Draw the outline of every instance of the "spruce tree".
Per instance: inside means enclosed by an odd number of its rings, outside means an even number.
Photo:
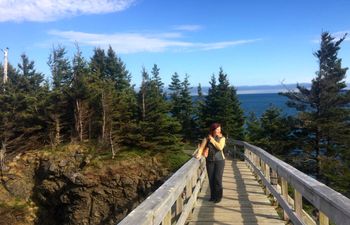
[[[243,112],[240,106],[240,103],[237,96],[235,88],[229,84],[227,77],[222,68],[220,68],[219,73],[218,84],[216,84],[216,80],[215,75],[212,76],[211,83],[210,81],[211,86],[208,92],[208,96],[206,96],[205,105],[203,109],[203,118],[206,123],[206,127],[209,127],[212,122],[218,122],[222,124],[225,135],[230,138],[243,140],[243,131],[244,119]]]
[[[205,100],[200,82],[197,87],[197,95],[194,104],[194,118],[195,126],[194,124],[195,136],[196,134],[195,139],[196,141],[200,141],[202,137],[206,135],[208,131],[208,129],[204,120],[204,114],[203,116],[205,104]]]
[[[349,127],[348,123],[349,115],[350,91],[343,89],[346,87],[345,78],[347,68],[342,68],[341,64],[342,60],[337,56],[340,49],[340,44],[344,41],[345,36],[336,41],[327,31],[321,34],[321,42],[320,49],[313,54],[318,58],[319,67],[316,76],[312,81],[311,89],[298,85],[296,91],[290,91],[281,95],[289,97],[288,106],[295,108],[299,112],[298,117],[302,123],[302,127],[308,134],[303,145],[304,152],[309,154],[309,158],[314,159],[316,163],[314,172],[317,177],[326,181],[332,177],[322,177],[322,161],[329,159],[340,160],[341,164],[346,165],[341,157],[343,152],[350,147],[346,141],[349,137]]]
[[[70,87],[68,92],[71,99],[71,103],[73,103],[74,111],[74,119],[75,135],[79,141],[83,141],[87,138],[88,132],[88,126],[89,116],[91,111],[89,107],[89,103],[90,93],[87,80],[89,74],[89,70],[87,62],[83,56],[78,46],[72,62],[73,67],[72,69],[73,73],[72,84]]]
[[[0,113],[0,118],[1,122],[0,129],[0,136],[2,147],[10,153],[26,150],[30,148],[36,148],[46,142],[46,126],[45,119],[43,116],[44,100],[47,95],[48,89],[42,84],[43,76],[41,73],[36,72],[34,62],[29,60],[27,56],[23,54],[17,70],[10,64],[8,68],[8,82],[1,88],[0,101],[1,108]]]
[[[182,87],[181,86],[181,82],[178,73],[175,72],[172,76],[171,79],[172,80],[169,86],[170,94],[169,93],[170,97],[171,108],[170,112],[173,114],[171,115],[179,120],[180,120],[181,108],[181,100],[180,96]]]
[[[166,150],[177,149],[179,144],[179,138],[180,124],[173,118],[169,115],[170,109],[170,105],[166,100],[163,94],[163,90],[159,89],[159,84],[157,80],[150,78],[146,70],[143,68],[142,75],[143,79],[139,94],[138,95],[138,100],[141,118],[140,123],[140,132],[143,139],[141,143],[142,147],[151,149],[156,151],[157,150],[164,151]]]
[[[182,128],[182,132],[180,132],[184,135],[184,139],[190,141],[194,141],[196,136],[195,131],[194,111],[194,109],[191,95],[190,90],[189,76],[186,74],[184,79],[182,83],[181,82],[180,99],[180,105],[181,107],[180,116],[179,120]]]
[[[72,138],[74,130],[74,109],[73,105],[70,101],[69,94],[68,94],[70,85],[71,85],[73,76],[72,69],[69,59],[68,60],[66,49],[61,46],[56,47],[58,48],[53,48],[49,58],[48,64],[51,70],[52,76],[52,89],[47,99],[47,106],[46,108],[49,121],[50,130],[49,132],[52,146],[56,146]]]
[[[262,148],[272,154],[276,156],[285,158],[290,152],[290,151],[296,147],[295,138],[293,131],[294,125],[294,121],[292,117],[281,114],[281,109],[271,105],[262,115],[258,120],[255,115],[251,113],[247,121],[247,137],[248,141]]]

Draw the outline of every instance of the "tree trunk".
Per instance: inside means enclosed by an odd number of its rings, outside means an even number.
[[[79,141],[82,142],[83,140],[83,108],[82,101],[78,99],[77,99],[75,103],[75,128],[77,135],[78,133]]]
[[[61,126],[59,116],[58,114],[54,114],[55,131],[55,134],[54,145],[57,146],[61,143],[61,137],[60,132]]]
[[[0,167],[1,177],[3,176],[3,172],[5,168],[5,164],[6,150],[6,145],[4,141],[2,144],[2,147],[0,151]]]
[[[112,155],[112,159],[116,158],[115,157],[115,153],[113,141],[112,134],[112,126],[111,126],[109,134],[109,138],[111,147]]]
[[[145,118],[145,112],[146,114],[145,110],[146,112],[145,105],[145,94],[143,90],[142,93],[142,119],[144,122]]]
[[[102,100],[101,98],[102,104],[102,139],[104,142],[105,138],[106,122],[106,110],[105,95],[103,91],[102,94]]]

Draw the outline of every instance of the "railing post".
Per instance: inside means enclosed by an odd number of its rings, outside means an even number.
[[[280,190],[278,188],[278,176],[276,171],[272,169],[271,168],[271,173],[270,182],[277,192],[280,193]],[[273,196],[274,202],[275,200],[278,206],[278,202],[275,196]]]
[[[266,180],[270,183],[271,183],[270,174],[270,166],[265,162],[264,161],[265,169],[265,174]],[[266,194],[269,195],[270,193],[269,189],[268,188],[267,186],[266,189]]]
[[[319,225],[329,225],[329,219],[324,213],[320,211],[319,214]]]
[[[178,198],[176,202],[176,218],[177,218],[181,215],[183,208],[183,201],[184,203],[183,198],[183,194],[181,194]]]
[[[302,197],[301,193],[299,192],[295,189],[294,190],[294,208],[296,213],[301,220],[302,218],[303,213],[302,210],[303,210]]]
[[[171,208],[170,211],[168,211],[164,218],[162,222],[162,225],[171,225]]]
[[[286,202],[288,203],[288,184],[287,180],[285,180],[282,176],[281,178],[281,182],[282,188],[281,186],[282,195]],[[286,222],[289,218],[285,210],[284,211],[284,220],[286,220]]]

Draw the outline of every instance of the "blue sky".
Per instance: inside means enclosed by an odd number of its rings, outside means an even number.
[[[90,58],[95,47],[107,48],[110,44],[125,63],[132,76],[132,83],[138,86],[141,82],[141,70],[143,65],[149,72],[154,64],[158,65],[164,83],[169,85],[173,72],[179,73],[182,79],[188,73],[191,85],[196,86],[200,83],[204,86],[208,86],[211,75],[218,73],[220,66],[227,73],[230,81],[234,86],[249,85],[270,85],[283,83],[310,82],[317,69],[317,61],[313,54],[319,47],[319,39],[322,31],[328,31],[336,37],[350,31],[350,1],[346,0],[327,1],[323,0],[221,0],[217,1],[197,0],[83,0],[0,0],[0,48],[9,47],[9,62],[16,66],[21,54],[25,53],[35,62],[37,70],[49,76],[50,74],[47,62],[52,47],[60,44],[66,47],[71,58],[75,51],[74,42],[78,43],[86,58]],[[350,37],[342,45],[339,55],[343,60],[343,66],[350,67]],[[0,62],[4,62],[1,56]]]

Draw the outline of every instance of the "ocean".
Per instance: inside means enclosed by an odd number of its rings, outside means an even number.
[[[260,94],[238,94],[238,98],[241,103],[241,107],[244,112],[244,116],[248,116],[250,112],[254,112],[258,118],[259,117],[271,106],[274,106],[281,109],[282,111],[282,115],[295,115],[297,111],[293,108],[289,108],[286,104],[288,98],[284,96],[282,96],[277,93],[266,93],[262,94],[258,93]]]

